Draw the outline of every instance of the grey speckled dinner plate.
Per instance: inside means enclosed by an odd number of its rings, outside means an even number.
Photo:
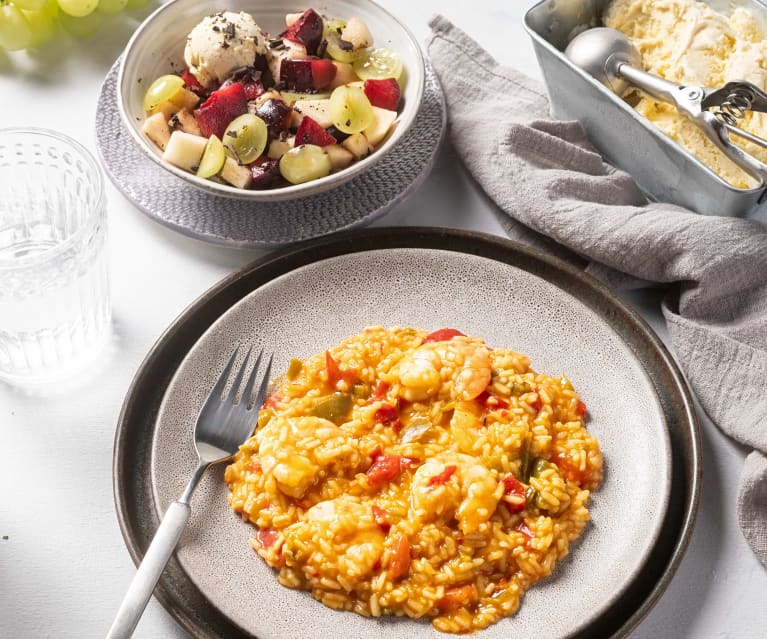
[[[141,558],[167,505],[180,494],[195,465],[192,435],[197,412],[237,341],[275,351],[275,371],[283,371],[291,357],[307,357],[372,324],[418,326],[428,329],[450,326],[529,355],[536,370],[553,375],[565,372],[589,407],[588,429],[599,439],[605,459],[605,482],[590,501],[591,523],[552,576],[528,591],[517,614],[481,632],[483,638],[542,636],[549,638],[624,636],[641,620],[666,587],[685,550],[697,507],[700,484],[699,435],[689,393],[668,352],[644,322],[598,283],[565,264],[500,238],[475,233],[432,229],[377,229],[346,233],[298,245],[258,261],[225,279],[197,300],[163,335],[142,364],[125,401],[115,439],[114,480],[118,516],[129,551],[136,562]],[[303,592],[282,588],[273,573],[247,545],[254,529],[229,510],[221,468],[207,474],[192,503],[192,519],[155,594],[170,612],[194,637],[254,637],[276,639],[306,637],[308,627],[315,636],[349,639],[370,635],[393,639],[442,636],[428,622],[403,619],[370,619],[328,609]]]

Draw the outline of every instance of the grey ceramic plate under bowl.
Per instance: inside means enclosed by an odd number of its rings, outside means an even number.
[[[160,339],[138,372],[124,404],[116,436],[114,470],[116,502],[124,538],[135,561],[143,555],[163,511],[179,495],[195,465],[192,434],[198,410],[236,342],[274,350],[276,371],[284,371],[291,356],[307,357],[372,324],[419,326],[430,330],[448,325],[484,338],[491,345],[511,347],[530,356],[535,370],[550,374],[567,373],[589,408],[588,429],[599,439],[605,459],[605,482],[590,501],[592,522],[551,577],[528,591],[517,614],[481,632],[483,637],[542,636],[549,638],[626,636],[663,592],[684,552],[695,515],[700,484],[699,435],[689,395],[680,374],[662,344],[641,319],[596,282],[568,266],[503,239],[468,232],[427,229],[374,229],[308,242],[263,259],[224,280],[195,302]],[[155,594],[193,637],[253,637],[279,639],[304,637],[309,627],[314,635],[350,638],[372,635],[389,638],[441,637],[427,622],[387,618],[375,620],[328,609],[303,592],[285,589],[247,543],[255,530],[228,509],[221,468],[207,474],[192,504],[192,519]]]

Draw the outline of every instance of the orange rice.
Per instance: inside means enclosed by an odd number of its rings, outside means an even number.
[[[480,629],[515,613],[527,588],[550,573],[588,523],[587,499],[602,480],[602,458],[598,443],[584,428],[585,407],[567,379],[536,373],[525,356],[446,329],[429,335],[422,329],[370,327],[332,348],[302,361],[294,359],[259,413],[257,433],[242,447],[225,473],[231,507],[259,528],[250,544],[277,573],[281,585],[305,590],[330,607],[369,616],[395,615],[429,619],[437,630],[459,633]]]

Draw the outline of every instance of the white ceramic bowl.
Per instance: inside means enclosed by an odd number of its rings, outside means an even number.
[[[413,122],[423,97],[425,72],[422,51],[412,33],[393,15],[370,0],[321,0],[317,2],[289,0],[172,0],[152,13],[139,27],[127,45],[120,64],[117,87],[118,105],[123,122],[133,138],[142,150],[163,168],[194,186],[218,195],[256,201],[269,201],[293,199],[326,191],[372,168],[383,156],[400,142]],[[284,14],[298,12],[310,7],[329,18],[348,19],[354,16],[361,18],[370,28],[376,46],[389,48],[397,52],[402,59],[404,84],[397,124],[373,153],[343,170],[306,183],[268,190],[245,190],[197,177],[162,160],[162,151],[140,130],[146,116],[143,107],[144,93],[151,82],[161,75],[181,71],[184,67],[183,53],[187,35],[203,17],[221,11],[229,10],[250,12],[257,24],[274,36],[285,30]]]

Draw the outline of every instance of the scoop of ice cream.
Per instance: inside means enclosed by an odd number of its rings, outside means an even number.
[[[202,85],[206,86],[215,81],[221,82],[228,78],[237,68],[253,66],[257,55],[264,55],[267,51],[266,37],[250,15],[244,12],[221,12],[207,17],[194,27],[187,39],[184,55],[185,61],[190,71]]]
[[[743,80],[752,82],[763,89],[767,88],[767,39],[755,15],[741,7],[734,9],[727,16],[716,12],[704,3],[691,0],[611,0],[602,17],[604,25],[624,32],[640,52],[643,69],[677,83],[710,87],[723,87],[728,81]],[[731,184],[743,188],[755,187],[755,181],[718,149],[695,124],[676,111],[674,107],[637,91],[633,97],[637,111],[643,115]],[[762,138],[767,137],[767,119],[763,113],[747,112],[738,126]],[[731,140],[762,161],[767,161],[766,150],[734,136]]]

